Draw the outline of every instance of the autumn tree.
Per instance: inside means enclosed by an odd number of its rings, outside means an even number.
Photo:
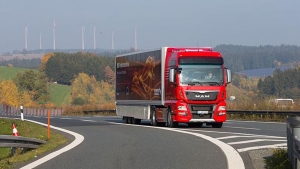
[[[115,81],[115,74],[112,69],[108,66],[106,66],[105,69],[105,78],[106,82],[107,82],[112,85],[114,85]]]
[[[12,106],[19,106],[19,94],[18,89],[15,83],[11,80],[5,80],[0,82],[0,100],[1,104],[4,104]]]
[[[55,54],[51,53],[47,53],[42,57],[41,62],[39,69],[39,70],[43,72],[45,69],[47,61],[48,63],[49,58],[53,56]]]
[[[94,76],[90,77],[86,74],[84,73],[80,73],[74,80],[72,83],[72,91],[71,102],[76,105],[91,104],[100,104],[112,102],[114,101],[114,89],[112,85],[106,82],[101,81],[101,82],[97,81],[95,77]]]
[[[28,70],[23,73],[18,72],[15,78],[13,79],[18,88],[20,93],[29,92],[27,93],[31,96],[31,100],[36,101],[34,102],[43,103],[41,104],[47,103],[50,99],[50,94],[48,85],[47,76],[42,72],[35,72],[32,70]]]
[[[35,106],[36,104],[36,103],[32,101],[30,93],[27,91],[23,91],[23,92],[19,94],[19,104],[26,107]]]

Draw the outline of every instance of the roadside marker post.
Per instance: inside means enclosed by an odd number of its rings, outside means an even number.
[[[50,139],[50,110],[47,111],[48,115],[48,139]]]
[[[23,106],[20,106],[21,114],[21,120],[24,121]]]

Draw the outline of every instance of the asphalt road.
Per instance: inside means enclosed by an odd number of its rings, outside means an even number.
[[[260,168],[263,164],[254,164],[252,159],[256,151],[262,150],[275,147],[286,147],[286,132],[284,123],[247,122],[237,121],[228,121],[219,129],[211,128],[210,126],[199,128],[189,128],[184,123],[175,129],[171,129],[164,127],[152,127],[148,121],[143,121],[141,125],[124,125],[119,117],[105,117],[95,116],[93,117],[55,117],[51,118],[51,125],[75,132],[83,136],[84,140],[77,146],[37,166],[36,168],[141,168],[206,168],[223,169],[228,167],[235,168],[234,161],[231,157],[240,156],[246,169]],[[27,119],[47,123],[47,117],[27,117]],[[227,153],[231,149],[225,149],[223,144],[230,147],[235,151]],[[67,136],[74,140],[72,135]],[[256,160],[257,163],[262,163],[262,161]],[[30,162],[22,165],[23,166],[28,165]],[[231,153],[237,153],[232,155]]]

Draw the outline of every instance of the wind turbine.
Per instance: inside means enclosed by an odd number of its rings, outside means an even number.
[[[56,48],[56,39],[55,35],[56,27],[55,21],[54,20],[53,29],[53,50],[57,49]]]
[[[40,32],[40,40],[39,47],[41,51],[42,48],[42,32]]]
[[[137,34],[136,36],[137,31],[137,27],[135,27],[135,51],[137,51]]]
[[[83,24],[82,29],[82,50],[84,50],[84,36],[85,28]]]
[[[96,49],[96,27],[94,25],[94,49]]]
[[[112,49],[114,49],[114,32],[112,30]]]
[[[28,27],[26,23],[25,28],[25,49],[27,52],[28,49],[28,45],[27,47],[28,43]]]

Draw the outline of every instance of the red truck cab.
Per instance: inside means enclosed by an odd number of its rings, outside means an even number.
[[[172,127],[176,126],[179,123],[186,123],[191,126],[202,126],[203,123],[210,124],[214,127],[222,127],[222,123],[226,121],[226,86],[231,80],[231,75],[230,70],[226,69],[224,65],[224,61],[221,53],[213,51],[212,48],[168,48],[165,66],[166,73],[165,78],[165,107],[168,107],[170,113],[167,113],[167,126]],[[157,120],[159,121],[163,119],[158,117]]]

